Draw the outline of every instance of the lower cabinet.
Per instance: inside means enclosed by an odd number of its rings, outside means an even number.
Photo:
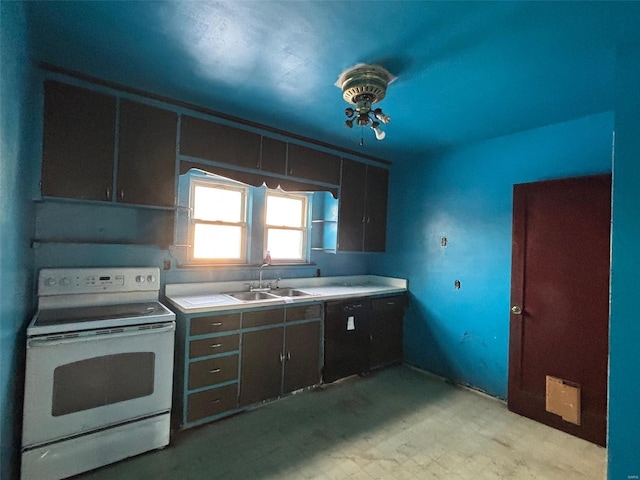
[[[405,294],[386,297],[353,299],[342,301],[327,302],[325,309],[324,352],[323,381],[327,383],[352,375],[365,373],[372,369],[401,362],[403,354],[403,319],[406,300]]]
[[[174,401],[173,408],[174,426],[179,429],[189,428],[227,416],[248,407],[321,382],[330,382],[354,374],[364,373],[402,360],[402,325],[406,298],[405,294],[385,297],[364,298],[283,306],[203,313],[187,315],[181,313],[177,314],[176,365],[174,373]]]
[[[202,424],[236,412],[246,407],[320,382],[322,313],[322,303],[317,303],[273,308],[259,308],[243,311],[208,313],[188,315],[178,313],[173,415],[175,427],[181,429]]]
[[[406,304],[406,295],[399,295],[395,296],[371,299],[371,311],[369,361],[370,368],[373,369],[396,363],[401,363],[403,355],[403,323],[404,311]]]
[[[305,323],[243,333],[242,366],[240,400],[240,407],[274,398],[282,394],[319,383],[320,377],[320,322]]]

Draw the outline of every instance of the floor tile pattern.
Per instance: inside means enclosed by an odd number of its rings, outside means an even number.
[[[78,476],[76,480],[175,480],[209,479],[232,480],[396,480],[422,479],[475,480],[495,479],[516,480],[605,480],[607,450],[510,412],[502,402],[446,383],[439,379],[404,365],[380,371],[365,377],[353,377],[331,385],[293,395],[246,413],[174,435],[170,446],[162,450],[148,453]]]

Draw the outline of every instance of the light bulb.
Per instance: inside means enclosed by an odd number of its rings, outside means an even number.
[[[374,110],[374,115],[377,119],[386,124],[389,124],[391,119],[389,116],[382,112],[383,111],[379,108],[378,108]]]
[[[385,138],[386,134],[384,131],[379,128],[379,126],[378,122],[374,122],[374,125],[371,127],[375,134],[377,140],[382,140]]]

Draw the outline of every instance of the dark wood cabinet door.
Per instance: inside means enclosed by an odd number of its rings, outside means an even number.
[[[288,144],[288,155],[287,174],[294,177],[320,182],[336,185],[340,184],[340,157],[299,145],[293,144]]]
[[[280,327],[243,333],[242,338],[242,357],[240,391],[240,405],[244,406],[279,396],[281,392],[284,327]]]
[[[314,322],[287,326],[286,331],[285,362],[284,385],[284,393],[289,392],[319,383],[320,379],[320,367],[319,363],[320,347],[320,322]]]
[[[261,163],[261,169],[267,172],[285,175],[286,173],[287,145],[285,142],[267,137],[263,137],[262,140]]]
[[[405,296],[396,296],[376,299],[372,299],[371,332],[370,355],[370,367],[373,368],[379,367],[402,361],[403,353],[403,321],[405,300]]]
[[[43,153],[41,188],[42,195],[93,200],[110,200],[112,195],[116,114],[116,98],[85,89],[48,80],[45,84]]]
[[[188,116],[182,116],[181,125],[180,150],[181,154],[203,159],[221,162],[241,167],[256,169],[260,167],[261,136],[252,132]]]
[[[123,99],[120,105],[119,148],[116,198],[119,202],[170,207],[174,205],[176,148],[177,114],[170,111]]]
[[[342,178],[340,190],[339,207],[338,242],[338,249],[341,251],[363,251],[363,246],[365,199],[366,164],[344,159],[342,165]]]
[[[366,187],[366,197],[364,231],[364,251],[371,252],[385,252],[388,188],[388,170],[372,166],[367,166]]]

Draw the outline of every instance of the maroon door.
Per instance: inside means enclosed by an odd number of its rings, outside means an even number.
[[[604,446],[606,440],[610,239],[611,201],[611,175],[594,176],[514,185],[512,270],[508,402],[510,410],[579,437]],[[573,387],[579,387],[580,409],[578,425],[546,410],[547,376],[554,377]]]

